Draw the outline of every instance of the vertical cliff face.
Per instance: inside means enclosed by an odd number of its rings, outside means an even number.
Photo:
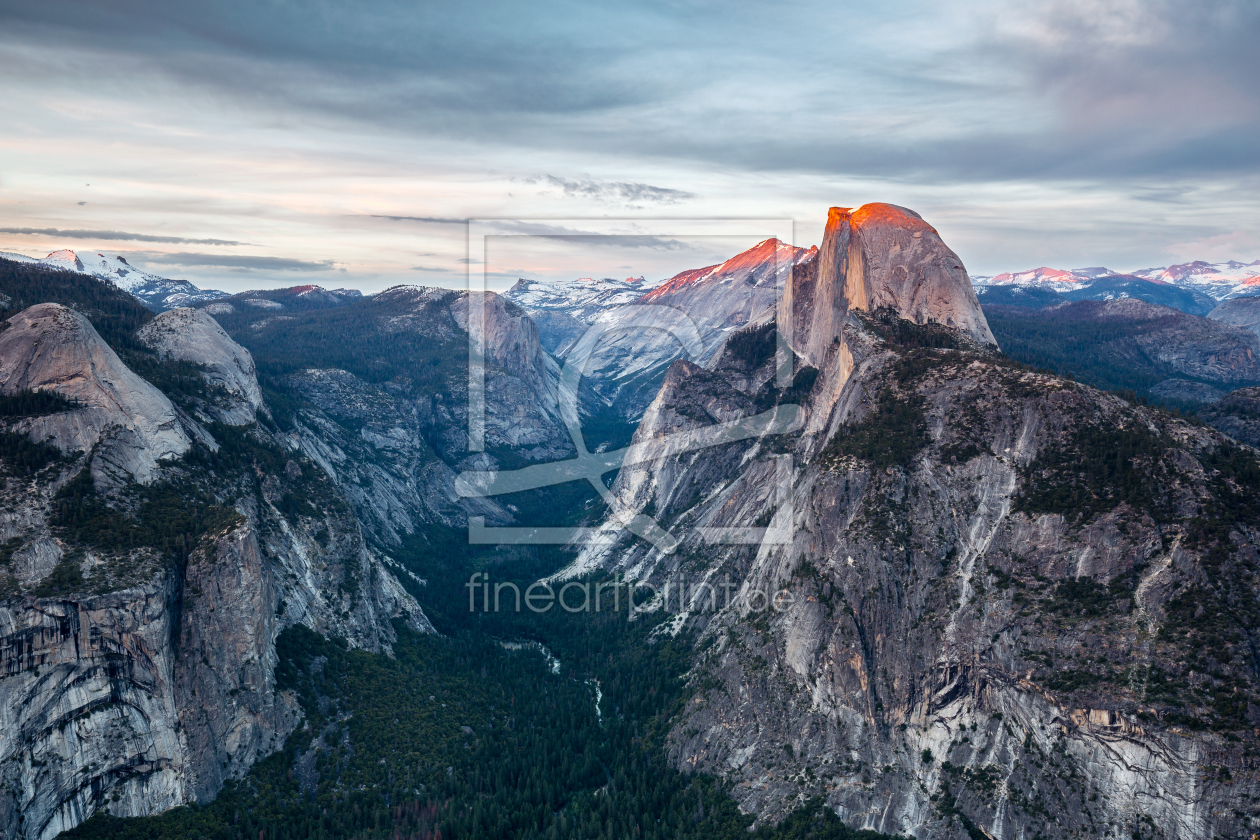
[[[1260,543],[1260,467],[1254,454],[1214,432],[1071,382],[1021,369],[993,351],[981,314],[955,286],[949,265],[911,254],[920,222],[887,231],[887,219],[913,218],[894,208],[874,214],[833,211],[819,256],[795,270],[780,318],[793,317],[792,345],[817,374],[802,368],[791,388],[776,389],[771,341],[732,340],[706,369],[676,363],[635,436],[636,455],[656,460],[621,470],[613,489],[626,510],[650,514],[679,541],[674,550],[657,549],[607,523],[603,540],[586,547],[571,573],[601,568],[669,588],[670,629],[697,632],[692,698],[674,721],[670,755],[675,764],[724,776],[744,808],[772,821],[806,798],[820,796],[851,825],[924,837],[1190,837],[1241,836],[1252,831],[1260,681],[1254,664]],[[671,448],[671,436],[788,404],[805,410],[803,429],[684,453]],[[902,282],[898,266],[923,265],[923,290]],[[713,539],[729,528],[744,528],[744,545]]]
[[[310,315],[317,329],[292,321],[222,317],[241,341],[276,356],[299,360],[283,382],[305,401],[282,438],[324,469],[353,507],[369,541],[378,546],[395,547],[424,524],[465,525],[470,514],[498,526],[512,522],[512,514],[495,499],[462,499],[453,488],[458,469],[495,467],[501,458],[547,461],[571,456],[574,448],[558,417],[554,391],[559,367],[541,348],[536,327],[518,306],[493,293],[473,302],[485,328],[485,452],[468,452],[468,294],[425,287],[397,287],[337,309]],[[354,343],[375,348],[374,353],[362,353],[357,346],[328,348],[322,333],[345,329],[338,317],[354,312]]]
[[[572,446],[562,428],[553,392],[559,373],[558,365],[542,350],[537,327],[518,305],[494,293],[465,293],[454,296],[447,309],[461,330],[469,331],[469,306],[480,308],[485,352],[485,438],[488,446],[521,448],[532,459],[560,458],[572,454]],[[467,404],[466,380],[453,384],[448,393],[455,398],[451,403],[461,415]]]
[[[973,288],[960,259],[941,239],[938,233],[915,212],[891,204],[867,204],[853,212],[850,221],[852,229],[844,290],[853,308],[868,311],[889,307],[903,318],[918,324],[933,322],[956,329],[979,343],[995,345],[995,341],[981,311]]]
[[[174,681],[175,657],[171,645],[173,588],[170,580],[160,579],[149,585],[93,598],[46,598],[24,602],[9,599],[0,610],[0,661],[4,667],[0,681],[0,754],[4,757],[0,820],[6,837],[51,838],[81,822],[108,801],[120,813],[153,813],[188,801],[184,777],[185,753],[178,728]]]
[[[961,261],[944,243],[935,229],[912,211],[889,204],[869,204],[854,210],[837,207],[830,209],[822,243],[815,258],[797,267],[789,278],[781,306],[780,321],[790,332],[789,341],[809,364],[819,368],[833,342],[841,338],[843,318],[850,310],[871,312],[887,307],[916,324],[937,323],[957,329],[981,344],[996,345]]]
[[[259,427],[230,425],[262,405],[248,354],[199,315],[174,314],[188,328],[180,334],[150,328],[144,337],[170,357],[200,364],[206,392],[184,398],[190,405],[226,408],[212,435],[126,366],[80,314],[59,305],[40,305],[11,317],[0,335],[0,385],[6,393],[48,389],[73,402],[43,416],[26,411],[0,418],[7,446],[0,460],[0,829],[7,838],[48,839],[101,810],[120,815],[144,815],[215,796],[226,779],[242,776],[255,761],[278,748],[300,719],[294,703],[275,689],[275,637],[296,622],[370,650],[389,651],[397,618],[419,631],[432,630],[423,612],[364,538],[353,509],[322,470],[299,453],[293,441]],[[59,448],[20,449],[26,447],[50,438]],[[37,458],[13,459],[28,450]]]

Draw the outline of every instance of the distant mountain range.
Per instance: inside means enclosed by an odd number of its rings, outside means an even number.
[[[1260,713],[1255,595],[1260,547],[1260,461],[1242,442],[1260,443],[1260,294],[1219,301],[1197,287],[1089,268],[1090,276],[980,285],[1021,304],[979,303],[962,260],[916,212],[890,204],[831,208],[819,248],[805,250],[774,240],[654,286],[644,280],[522,281],[505,295],[400,285],[372,295],[310,286],[226,294],[139,272],[115,256],[0,259],[0,706],[8,715],[0,744],[0,836],[25,840],[135,836],[280,836],[302,824],[395,836],[483,836],[523,812],[534,836],[643,836],[736,837],[753,818],[763,838],[899,836],[962,838],[1153,836],[1198,839],[1250,836]],[[631,607],[644,625],[573,614],[565,590],[612,578],[633,594],[641,581],[663,596]],[[468,582],[546,580],[562,587],[542,611],[471,609]],[[482,527],[502,535],[585,534],[561,546],[476,542]],[[548,644],[565,669],[507,655],[509,638]],[[581,430],[571,430],[565,370],[582,361]],[[1139,299],[1070,299],[1073,295],[1155,295],[1214,310],[1209,318]],[[1196,412],[1198,423],[1143,404],[1142,396]],[[481,375],[469,376],[470,337],[484,347]],[[206,806],[127,823],[197,801]],[[500,479],[542,476],[530,489]]]
[[[0,252],[0,257],[11,261],[61,269],[95,277],[110,283],[135,297],[147,308],[157,313],[178,307],[190,306],[230,296],[226,292],[200,289],[188,281],[164,278],[133,267],[121,256],[108,256],[102,253],[80,254],[67,248],[50,253],[45,258],[34,258],[11,252]]]
[[[1213,264],[1202,261],[1122,273],[1101,266],[1068,270],[1045,267],[990,276],[971,276],[982,304],[1014,305],[1037,308],[1079,300],[1113,300],[1130,298],[1175,308],[1191,314],[1206,315],[1221,301],[1238,297],[1260,294],[1260,260],[1250,263],[1231,261]]]
[[[1123,273],[1102,266],[1071,269],[1044,267],[989,276],[970,276],[982,304],[1038,308],[1082,300],[1136,299],[1204,316],[1224,300],[1260,294],[1260,262],[1195,262]],[[641,277],[621,279],[519,280],[505,295],[528,310],[538,324],[546,350],[563,354],[566,344],[575,340],[589,324],[621,305],[675,297],[680,291],[687,295],[732,285],[733,276],[759,288],[775,276],[775,260],[800,261],[811,253],[770,239],[720,265],[689,270],[657,283]],[[201,289],[189,281],[162,277],[132,266],[123,256],[60,249],[40,258],[0,251],[2,259],[72,271],[101,279],[131,294],[150,310],[157,312],[233,297],[239,302],[245,298],[219,290]],[[318,290],[320,295],[344,295],[347,290],[328,291],[312,286],[299,289]]]
[[[1249,357],[1260,356],[1260,264],[1194,262],[1121,274],[1103,266],[1066,270],[1047,267],[970,279],[1002,347],[1020,361],[1071,373],[1098,387],[1133,390],[1140,396],[1181,407],[1214,402],[1226,392],[1260,379]],[[584,333],[597,323],[606,329],[626,317],[630,305],[661,305],[684,313],[697,330],[695,346],[684,347],[678,336],[642,312],[632,329],[615,328],[595,344],[583,387],[582,414],[591,417],[609,412],[625,421],[637,421],[658,390],[667,367],[681,356],[703,364],[731,331],[747,327],[758,313],[771,306],[792,266],[811,262],[819,252],[768,239],[720,264],[685,271],[660,282],[642,277],[562,280],[520,279],[503,297],[520,306],[537,325],[540,347],[562,365]],[[313,285],[238,293],[201,289],[188,281],[161,277],[130,265],[124,257],[63,249],[39,258],[0,252],[0,259],[95,277],[129,294],[154,313],[194,305],[222,320],[247,319],[255,330],[301,313],[342,306],[363,297],[357,290],[329,290]],[[1199,363],[1204,356],[1231,360],[1228,372]],[[1126,299],[1167,309],[1115,309]],[[1206,318],[1171,320],[1171,310]],[[608,432],[614,440],[628,431]]]
[[[1104,278],[1136,278],[1196,291],[1218,300],[1260,293],[1260,259],[1251,263],[1232,261],[1213,263],[1198,261],[1164,267],[1151,268],[1125,273],[1102,267],[1090,267],[1068,270],[1044,267],[989,276],[972,275],[974,286],[1036,286],[1062,293],[1082,288]]]
[[[542,346],[563,362],[589,329],[606,330],[608,334],[590,346],[595,351],[586,367],[587,384],[597,399],[626,418],[637,420],[656,394],[667,369],[680,356],[699,363],[709,359],[731,332],[745,327],[760,314],[772,308],[792,267],[815,256],[818,248],[798,248],[771,237],[719,264],[684,271],[656,285],[641,278],[563,281],[535,281],[520,279],[504,296],[522,307],[537,325]],[[651,308],[634,310],[625,308],[631,305]]]
[[[224,301],[220,309],[212,314],[225,314],[240,306],[277,310],[287,308],[303,311],[339,305],[347,300],[361,297],[363,293],[352,289],[327,290],[317,285],[305,285],[276,290],[253,291],[234,294],[220,290],[202,289],[186,280],[165,278],[134,267],[122,256],[99,253],[88,254],[62,249],[51,253],[42,259],[11,252],[0,252],[0,259],[21,263],[69,271],[101,279],[128,293],[149,310],[160,313],[174,308],[200,306],[216,301]]]

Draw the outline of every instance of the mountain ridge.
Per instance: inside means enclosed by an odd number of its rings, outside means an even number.
[[[0,292],[7,304],[25,304],[33,294],[46,301],[7,311],[1,324],[0,423],[0,620],[0,699],[7,721],[0,735],[0,825],[6,837],[47,840],[99,810],[138,816],[214,797],[226,781],[246,774],[256,761],[278,750],[302,717],[294,699],[275,688],[275,642],[282,630],[299,623],[360,648],[387,652],[397,636],[394,620],[419,633],[433,628],[387,557],[370,544],[353,509],[315,462],[270,422],[245,351],[204,316],[187,310],[155,316],[132,298],[99,278],[44,266],[9,263],[0,267]],[[22,464],[13,452],[34,453]]]
[[[670,759],[678,767],[725,777],[742,807],[772,822],[794,801],[817,795],[854,827],[932,837],[1114,836],[1115,826],[1161,826],[1158,836],[1207,837],[1248,832],[1251,783],[1242,780],[1255,736],[1251,701],[1215,706],[1221,696],[1253,697],[1260,689],[1245,642],[1260,617],[1237,617],[1236,646],[1216,650],[1212,680],[1198,682],[1200,644],[1228,614],[1226,588],[1253,603],[1260,511],[1241,487],[1260,488],[1257,455],[1213,430],[1008,360],[983,335],[984,316],[968,288],[931,302],[953,316],[952,328],[923,307],[921,293],[853,267],[848,210],[833,211],[818,257],[795,268],[776,321],[742,331],[737,353],[733,337],[705,368],[676,361],[634,436],[634,466],[622,468],[612,487],[623,517],[646,512],[673,530],[681,545],[669,551],[628,536],[610,516],[561,577],[621,574],[674,592],[669,627],[699,632],[691,681],[694,695],[670,728]],[[676,436],[790,401],[807,415],[801,432],[677,454],[667,444]],[[791,317],[791,347],[814,374],[800,390],[775,386],[773,340],[754,341],[756,331],[781,329]],[[712,544],[705,534],[770,522],[748,546]],[[1208,782],[1197,762],[1208,752],[1233,775],[1231,785]],[[700,582],[763,600],[718,602]],[[1165,312],[1140,301],[1071,304]],[[779,460],[789,457],[791,489],[779,489]],[[1223,581],[1212,595],[1203,580]]]
[[[0,252],[0,259],[85,274],[107,282],[129,293],[155,312],[227,297],[228,293],[215,290],[202,290],[188,281],[164,278],[132,267],[122,256],[108,257],[102,253],[90,254],[85,258],[69,248],[50,252],[45,258],[34,258],[11,252]]]
[[[437,603],[452,628],[507,627],[530,640],[533,624],[464,612],[472,572],[551,574],[560,558],[573,562],[557,576],[641,580],[664,596],[643,607],[660,619],[641,642],[676,660],[686,685],[677,694],[657,675],[638,688],[673,698],[650,724],[612,703],[584,670],[556,679],[577,687],[593,740],[579,773],[592,798],[613,802],[628,778],[603,766],[599,741],[660,731],[664,756],[648,755],[632,776],[715,778],[764,828],[806,803],[852,828],[957,839],[1243,835],[1253,818],[1260,679],[1248,657],[1260,633],[1260,463],[1253,452],[1206,426],[1021,364],[997,349],[997,307],[982,308],[961,261],[919,213],[889,204],[832,209],[819,248],[775,258],[783,243],[759,243],[737,268],[698,270],[642,305],[634,329],[666,333],[668,312],[687,316],[696,329],[689,360],[678,347],[609,334],[605,379],[580,399],[589,427],[647,396],[633,429],[626,460],[606,491],[560,487],[533,496],[462,498],[452,486],[457,470],[493,473],[565,461],[574,455],[556,406],[556,384],[567,354],[548,347],[521,300],[402,285],[366,298],[305,286],[236,295],[156,315],[90,275],[37,266],[0,265],[17,362],[31,355],[26,323],[60,317],[88,325],[133,375],[161,393],[189,446],[182,454],[155,459],[149,483],[93,485],[89,451],[41,450],[45,462],[0,459],[0,611],[16,631],[0,639],[10,655],[0,693],[20,723],[0,732],[0,824],[30,840],[73,826],[95,809],[125,816],[207,799],[293,736],[270,766],[316,827],[352,814],[364,831],[402,831],[422,803],[491,788],[453,786],[450,765],[420,768],[416,752],[395,761],[389,710],[342,706],[328,671],[346,671],[340,645],[387,652],[407,632],[433,630],[424,610]],[[1131,299],[1021,309],[1021,318],[1087,313],[1080,318],[1121,332],[1117,354],[1147,353],[1186,375],[1244,381],[1260,361],[1255,332]],[[487,740],[514,730],[551,701],[507,696],[469,718],[408,683],[396,721],[439,713],[456,752],[487,753]],[[546,556],[508,545],[476,552],[459,540],[475,515],[491,526],[582,522],[599,538]],[[485,451],[469,451],[468,331],[480,322],[486,349]],[[22,387],[5,392],[4,446],[36,420],[83,409]],[[269,793],[242,784],[227,807],[224,832],[277,828],[293,811],[252,807]],[[753,416],[798,419],[755,437],[715,437],[716,446],[678,447]],[[1246,388],[1220,399],[1237,436],[1254,433],[1255,395]],[[1153,329],[1124,333],[1131,322],[1235,337],[1228,353],[1212,342],[1183,343]],[[626,514],[654,518],[677,543],[659,548],[625,533]],[[713,800],[690,787],[680,818],[698,826]],[[378,781],[339,793],[354,753]],[[589,815],[557,801],[553,825],[587,829]],[[287,631],[310,656],[286,661],[283,681],[276,639]],[[618,665],[602,637],[593,644],[607,693]],[[605,429],[584,428],[585,444],[594,451],[626,445]],[[467,690],[497,692],[495,676],[469,662]],[[615,326],[616,309],[593,307],[583,329]],[[72,685],[110,694],[119,704],[88,704]]]
[[[649,290],[641,283],[610,281],[544,284],[521,280],[504,296],[523,306],[539,325],[541,342],[562,362],[586,332],[599,333],[599,340],[591,346],[583,381],[583,406],[603,405],[630,422],[637,421],[659,388],[667,367],[676,359],[686,357],[699,364],[712,357],[730,331],[743,327],[772,307],[793,265],[811,258],[817,249],[797,248],[771,237],[717,265],[681,272]],[[618,326],[623,319],[632,325]]]
[[[1158,284],[1163,284],[1202,294],[1216,301],[1260,293],[1260,259],[1249,264],[1232,260],[1220,263],[1197,261],[1164,267],[1140,269],[1128,272],[1117,272],[1102,266],[1070,270],[1044,267],[1018,272],[1007,272],[992,276],[976,276],[972,278],[977,287],[1014,286],[1048,288],[1061,293],[1071,292],[1104,278],[1134,278]]]

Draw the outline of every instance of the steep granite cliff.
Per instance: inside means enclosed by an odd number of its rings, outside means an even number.
[[[819,255],[795,271],[778,321],[792,320],[791,339],[802,361],[789,389],[775,387],[772,322],[735,334],[707,369],[676,362],[644,420],[613,490],[625,510],[650,514],[679,541],[672,551],[639,541],[608,522],[567,573],[615,572],[656,586],[655,608],[674,613],[670,631],[697,631],[692,698],[674,720],[670,756],[677,765],[724,775],[742,806],[769,821],[819,795],[851,825],[924,837],[1208,837],[1246,835],[1260,825],[1254,762],[1260,679],[1256,666],[1260,464],[1254,452],[1209,429],[1013,363],[999,354],[960,269],[934,259],[919,280],[895,270],[923,222],[892,207],[868,214],[833,211]],[[677,450],[678,434],[793,405],[804,408],[804,432],[729,442],[697,452]]]
[[[916,324],[933,322],[956,328],[980,343],[996,344],[959,257],[943,243],[938,233],[914,212],[890,204],[868,204],[854,211],[837,207],[830,210],[822,244],[815,258],[794,270],[786,288],[779,316],[791,345],[810,365],[819,366],[833,341],[841,338],[841,324],[849,310],[873,311],[887,307]]]
[[[236,426],[208,417],[199,424],[156,387],[129,369],[83,315],[58,304],[40,304],[10,317],[0,332],[0,385],[5,395],[0,462],[0,769],[0,824],[6,837],[50,838],[101,810],[122,815],[150,814],[217,794],[225,779],[242,775],[258,759],[277,749],[301,717],[295,702],[275,690],[275,639],[294,622],[371,650],[389,650],[397,619],[420,631],[431,629],[422,611],[382,558],[367,546],[353,511],[327,475],[286,440],[254,424]],[[196,362],[198,375],[189,379],[170,359],[145,360],[146,371],[179,385],[178,401],[189,406],[219,405],[224,374],[250,408],[260,392],[244,351],[196,315],[178,338],[149,328],[145,336],[177,358]]]

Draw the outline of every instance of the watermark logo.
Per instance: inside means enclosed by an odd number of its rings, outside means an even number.
[[[675,305],[641,302],[620,306],[594,322],[566,352],[555,394],[559,416],[577,453],[577,457],[510,470],[467,470],[458,475],[454,489],[463,497],[493,497],[580,480],[587,480],[607,506],[608,516],[600,527],[486,527],[484,516],[469,517],[469,542],[473,544],[581,544],[603,537],[611,527],[628,530],[667,554],[677,550],[681,538],[663,527],[656,517],[626,507],[606,484],[603,476],[620,468],[652,463],[734,442],[798,431],[803,425],[803,409],[796,404],[780,404],[756,414],[700,428],[687,430],[612,451],[590,451],[583,436],[579,406],[579,389],[592,358],[614,335],[636,330],[657,330],[673,337],[685,356],[700,362],[728,332],[703,324]],[[525,221],[471,221],[469,227],[470,294],[468,308],[469,363],[468,403],[468,438],[470,452],[484,451],[486,439],[486,263],[486,239],[497,235],[538,236]],[[547,229],[580,230],[582,236],[762,235],[790,243],[791,221],[646,221],[584,220],[547,223]],[[766,526],[698,527],[697,532],[706,542],[722,544],[783,544],[791,541],[793,456],[776,455],[773,472],[773,512]],[[790,324],[776,329],[775,384],[782,389],[791,385],[794,359],[790,346]],[[790,265],[777,248],[771,257],[784,263],[769,266],[775,281],[773,306],[777,308]]]
[[[495,613],[505,612],[545,614],[553,610],[571,614],[588,613],[625,613],[629,622],[647,613],[685,614],[694,611],[715,612],[733,609],[743,616],[770,611],[785,613],[795,605],[795,595],[789,588],[773,592],[737,584],[728,576],[717,579],[689,580],[682,572],[671,575],[658,584],[648,581],[633,581],[615,577],[611,580],[554,582],[540,579],[523,587],[515,581],[494,581],[489,573],[474,572],[464,586],[468,591],[468,612]]]

